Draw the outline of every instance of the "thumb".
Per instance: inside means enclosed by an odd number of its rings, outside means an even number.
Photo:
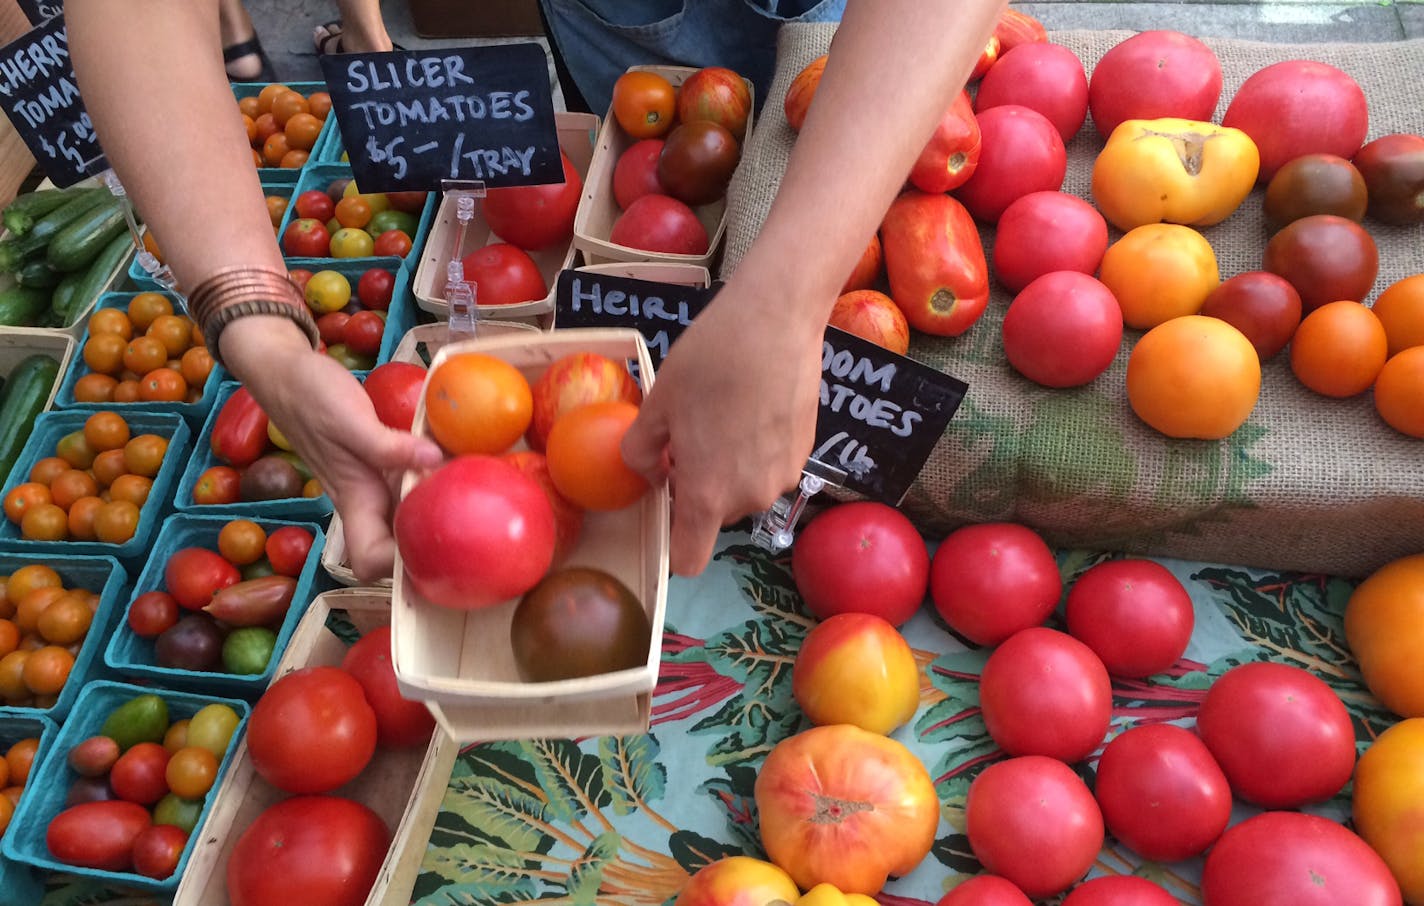
[[[670,439],[670,428],[667,418],[650,397],[624,435],[621,445],[621,450],[625,465],[641,474],[653,485],[661,483],[667,476],[669,468],[668,446]]]
[[[384,472],[399,472],[432,468],[440,465],[444,458],[442,450],[433,440],[390,428],[379,423],[364,448],[368,451],[364,457],[372,466]]]

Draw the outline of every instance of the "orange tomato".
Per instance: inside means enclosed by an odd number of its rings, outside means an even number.
[[[169,357],[178,357],[189,348],[192,334],[192,321],[184,315],[162,315],[154,319],[145,332],[145,335],[158,339],[163,345]]]
[[[68,526],[69,536],[77,540],[92,541],[97,538],[94,528],[94,520],[99,508],[106,502],[98,496],[88,496],[77,500],[68,508]]]
[[[1344,618],[1345,639],[1360,666],[1361,674],[1372,693],[1390,710],[1403,717],[1424,717],[1424,675],[1418,653],[1424,642],[1424,553],[1395,560],[1378,569],[1356,588],[1347,602]]]
[[[235,565],[242,566],[255,562],[263,557],[267,538],[265,530],[252,520],[238,519],[226,523],[220,531],[218,539],[218,550],[223,557]]]
[[[174,795],[187,799],[201,799],[211,788],[216,778],[219,758],[208,749],[198,746],[186,746],[173,753],[166,766],[165,777],[168,787]]]
[[[180,372],[169,367],[155,369],[147,373],[140,382],[139,399],[146,402],[181,402],[185,399],[188,388],[187,383]]]
[[[74,663],[74,655],[64,648],[56,645],[49,645],[38,649],[28,659],[22,672],[22,679],[32,692],[37,695],[53,695],[60,692],[68,678]]]
[[[520,438],[528,427],[532,416],[532,395],[527,379],[513,366],[499,358],[479,353],[463,353],[449,357],[430,375],[426,398],[426,416],[433,438],[449,452],[457,455],[471,453],[494,455],[504,452]]]
[[[112,500],[104,505],[95,513],[94,528],[97,539],[103,543],[121,544],[130,540],[135,534],[140,516],[139,506],[125,500]]]
[[[28,477],[29,481],[48,486],[55,477],[72,468],[67,462],[56,456],[40,458],[31,469]]]
[[[39,617],[37,628],[39,635],[53,645],[65,646],[83,640],[92,622],[93,613],[83,596],[72,593],[66,593],[50,604]]]
[[[287,169],[298,169],[305,165],[309,158],[309,152],[305,150],[292,149],[283,154],[278,163],[279,167]]]
[[[127,314],[135,331],[146,331],[159,316],[173,314],[173,304],[166,296],[156,292],[140,292],[130,300],[127,310]]]
[[[11,704],[18,704],[28,700],[33,696],[23,681],[23,668],[30,655],[30,651],[21,647],[0,659],[0,698]],[[10,765],[11,781],[15,781],[13,764]]]
[[[102,333],[114,333],[122,336],[125,341],[132,338],[133,326],[127,315],[121,310],[114,308],[103,308],[94,312],[89,319],[88,326],[91,335]]]
[[[18,599],[14,620],[23,635],[37,632],[39,620],[46,609],[66,593],[62,587],[39,587],[31,590]]]
[[[83,497],[96,496],[99,490],[97,480],[86,471],[71,469],[55,478],[50,487],[52,502],[67,511],[73,503]]]
[[[1176,317],[1197,314],[1209,293],[1220,283],[1218,264],[1211,246],[1202,234],[1189,227],[1175,224],[1159,223],[1136,227],[1107,249],[1100,266],[1099,280],[1111,290],[1123,311],[1124,322],[1128,327],[1147,330]]]
[[[621,452],[621,440],[639,412],[636,405],[620,400],[587,404],[574,408],[556,419],[547,438],[546,455],[550,476],[557,490],[572,503],[585,509],[598,511],[617,510],[635,503],[649,489],[646,479],[625,464]]]
[[[13,621],[8,619],[0,619],[0,658],[17,649],[20,638],[20,631]],[[4,786],[6,778],[0,776],[0,787]]]
[[[1199,315],[1174,318],[1148,331],[1131,351],[1125,378],[1130,407],[1147,425],[1168,436],[1178,438],[1219,439],[1228,436],[1245,422],[1257,402],[1261,383],[1260,362],[1254,348],[1242,333],[1224,321]]]
[[[364,228],[370,221],[373,215],[371,207],[365,199],[356,196],[342,198],[335,206],[335,218],[342,227],[357,228]]]
[[[1385,329],[1371,310],[1358,302],[1343,300],[1320,306],[1304,318],[1293,336],[1290,349],[1290,362],[1293,373],[1304,386],[1325,396],[1344,398],[1356,395],[1370,388],[1386,362],[1388,345]]]
[[[20,531],[21,537],[28,540],[45,541],[62,541],[68,539],[68,516],[64,509],[54,503],[30,507],[24,514],[20,523]]]
[[[828,56],[823,55],[810,62],[793,80],[787,91],[783,105],[787,121],[793,130],[799,132],[803,125],[816,90],[823,75]]]
[[[298,112],[289,118],[285,124],[284,129],[290,148],[298,150],[311,151],[314,146],[323,126],[322,120],[308,112]]]
[[[151,492],[152,482],[150,478],[134,474],[125,474],[116,479],[109,488],[110,500],[115,501],[127,501],[139,507],[143,506]]]
[[[94,372],[106,374],[117,374],[123,366],[124,356],[128,343],[125,338],[116,333],[98,333],[92,335],[85,343],[82,354],[85,364]]]
[[[37,752],[39,740],[36,736],[19,740],[10,746],[5,755],[9,770],[10,782],[15,785],[22,786],[26,783]]]
[[[274,119],[279,128],[284,128],[294,116],[308,113],[310,106],[306,98],[294,90],[274,95],[271,104],[271,112]]]
[[[1424,345],[1424,274],[1417,274],[1399,280],[1382,291],[1373,304],[1372,310],[1384,327],[1388,341],[1388,355],[1392,357],[1406,348]]]
[[[266,202],[270,221],[274,227],[279,226],[286,212],[288,205],[288,200],[280,196],[270,195],[266,197]]]
[[[13,603],[17,602],[29,592],[35,589],[49,587],[62,588],[62,579],[52,567],[44,564],[28,564],[14,571],[6,581],[5,592],[7,600]]]
[[[722,858],[703,866],[690,878],[679,893],[673,906],[710,906],[727,903],[771,904],[775,903],[792,904],[797,902],[799,894],[795,884],[787,873],[772,863],[746,856],[732,856]]]
[[[139,376],[165,364],[168,358],[167,348],[160,339],[146,335],[135,338],[128,343],[123,355],[123,367]]]
[[[311,93],[308,98],[311,114],[324,121],[330,112],[332,105],[332,101],[330,96],[327,92],[321,91]]]
[[[114,388],[112,401],[115,403],[130,403],[139,401],[139,385],[137,380],[124,380],[117,383]]]
[[[241,117],[250,144],[256,140],[257,134],[257,129],[255,119],[246,113],[242,113]]]
[[[92,469],[95,478],[101,487],[108,487],[113,484],[115,480],[127,473],[127,469],[122,448],[104,451],[96,456]]]
[[[238,107],[240,114],[255,120],[261,113],[259,101],[256,96],[243,98],[238,101]]]
[[[212,357],[206,346],[199,345],[188,349],[183,355],[180,361],[180,371],[186,383],[192,388],[201,388],[208,378],[214,365]]]
[[[85,403],[106,403],[113,402],[114,394],[119,382],[114,376],[97,372],[90,372],[77,379],[74,386],[74,394],[76,402]]]
[[[655,73],[643,71],[628,71],[618,77],[613,86],[612,107],[615,119],[627,134],[636,139],[659,137],[667,133],[673,124],[676,106],[676,90],[666,78]]]
[[[195,484],[193,494],[193,503],[201,505],[227,504],[236,502],[239,498],[240,474],[230,466],[214,466],[204,471]]]
[[[264,141],[262,155],[265,163],[269,166],[276,167],[280,165],[282,159],[291,149],[288,144],[285,134],[281,132],[275,132]]]
[[[52,503],[52,494],[48,485],[33,481],[19,484],[6,493],[3,505],[5,517],[18,526],[26,512],[35,507]]]
[[[267,112],[258,116],[255,121],[256,136],[252,143],[255,150],[260,149],[271,136],[281,133],[281,128],[271,113]]]
[[[1389,358],[1377,377],[1374,387],[1374,401],[1377,412],[1386,423],[1402,433],[1415,438],[1424,438],[1424,346],[1415,346],[1403,350]]]
[[[1412,718],[1391,726],[1372,743],[1357,762],[1352,797],[1352,811],[1355,830],[1384,860],[1398,882],[1406,903],[1424,902],[1424,862],[1418,855],[1424,848],[1424,825],[1418,818],[1424,811],[1424,718]]]
[[[290,87],[280,83],[272,83],[263,87],[257,96],[257,109],[260,115],[271,112],[276,98],[280,94],[292,91]]]
[[[85,440],[93,450],[101,452],[121,449],[130,440],[130,430],[126,421],[118,413],[104,411],[93,414],[86,421],[83,429]]]
[[[91,467],[97,454],[88,444],[81,429],[66,435],[59,440],[56,445],[56,452],[58,456],[68,462],[76,469],[87,469]]]
[[[159,263],[163,263],[163,257],[157,241],[151,229],[147,229],[143,234],[143,245],[144,249],[154,256]]]
[[[167,439],[157,434],[144,434],[133,438],[125,446],[125,463],[130,473],[150,478],[156,476],[159,470],[168,445]]]

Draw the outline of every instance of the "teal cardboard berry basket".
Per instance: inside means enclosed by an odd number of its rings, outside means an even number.
[[[351,167],[344,163],[310,163],[303,171],[297,182],[293,195],[293,204],[289,205],[278,234],[279,241],[290,223],[297,218],[294,201],[304,192],[311,190],[326,191],[333,182],[339,179],[350,179],[354,176]],[[416,233],[411,236],[412,250],[403,260],[402,268],[413,271],[417,266],[440,200],[440,192],[428,192],[426,201],[420,212],[414,215],[418,218]],[[343,259],[358,262],[369,260],[365,258]]]
[[[7,520],[0,520],[0,550],[24,554],[38,560],[52,555],[111,556],[128,565],[142,561],[162,519],[172,506],[173,487],[189,459],[191,431],[181,415],[161,412],[128,411],[120,413],[129,426],[132,438],[144,434],[155,434],[165,438],[168,445],[146,501],[140,509],[140,518],[134,535],[123,544],[84,540],[40,541],[21,538],[19,526]],[[67,434],[82,430],[92,412],[58,410],[42,414],[37,418],[33,432],[4,486],[5,492],[26,480],[37,460],[55,455],[56,443]]]
[[[206,418],[224,374],[222,367],[215,364],[201,388],[202,395],[194,402],[162,402],[106,403],[78,402],[75,397],[75,386],[80,379],[91,372],[81,353],[91,334],[86,326],[79,348],[80,354],[72,357],[56,399],[56,405],[59,409],[92,412],[110,410],[123,414],[131,411],[171,413],[182,416],[192,430],[198,430]],[[94,310],[111,309],[126,311],[131,301],[138,293],[107,293],[102,296]],[[173,303],[175,313],[181,313],[181,308],[176,296],[170,292],[160,292]]]
[[[128,611],[133,600],[146,592],[166,589],[164,576],[169,557],[183,548],[198,547],[217,552],[219,532],[234,517],[205,515],[177,514],[168,518],[160,530],[147,563],[127,599],[118,609],[121,616],[116,622],[104,655],[104,662],[115,672],[136,682],[189,691],[213,693],[256,700],[271,682],[278,662],[298,622],[315,595],[315,582],[325,538],[322,528],[318,524],[265,519],[253,519],[269,536],[278,529],[291,526],[306,530],[313,535],[313,544],[298,576],[292,600],[278,629],[275,645],[265,669],[258,673],[246,674],[212,671],[195,671],[159,666],[155,653],[155,640],[138,637],[128,625]]]
[[[0,850],[8,859],[44,870],[77,875],[114,886],[168,894],[177,887],[193,847],[193,838],[188,839],[174,873],[167,879],[153,879],[132,871],[113,871],[80,867],[59,861],[47,848],[45,828],[65,808],[64,800],[72,783],[80,777],[69,765],[65,754],[76,744],[99,733],[112,710],[142,694],[155,694],[164,701],[170,722],[191,718],[206,705],[221,704],[231,708],[240,718],[218,767],[214,784],[205,795],[195,828],[201,827],[212,804],[244,730],[251,706],[241,700],[99,680],[85,687],[70,718],[62,725],[44,759],[36,762],[29,795],[22,796],[11,823],[20,832],[7,834],[0,844]]]
[[[377,258],[341,259],[319,258],[286,258],[285,262],[289,270],[304,269],[316,273],[320,271],[334,271],[346,278],[351,288],[353,301],[357,298],[357,289],[360,278],[367,270],[378,268],[391,272],[395,279],[391,300],[386,311],[386,326],[374,364],[379,365],[390,360],[401,339],[416,323],[416,304],[412,291],[413,273],[401,266],[399,258],[384,257]],[[360,369],[356,373],[363,374],[370,369]],[[313,311],[314,317],[320,317],[322,313]]]
[[[254,519],[267,518],[316,521],[324,523],[333,508],[330,498],[324,494],[318,497],[297,497],[260,501],[239,501],[228,504],[197,504],[193,497],[194,489],[205,471],[222,463],[213,452],[211,441],[215,423],[223,407],[241,385],[235,381],[226,381],[220,386],[212,408],[177,484],[177,488],[172,500],[177,511],[184,513]]]
[[[336,117],[329,113],[324,122],[322,130],[312,148],[307,162],[302,168],[259,167],[259,175],[270,181],[292,185],[298,182],[303,171],[310,166],[330,134],[336,131]],[[232,88],[235,100],[257,96],[269,83],[232,83]],[[326,83],[321,81],[282,82],[307,97],[314,91],[326,91]]]

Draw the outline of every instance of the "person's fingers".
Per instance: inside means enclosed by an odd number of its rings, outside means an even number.
[[[362,452],[363,458],[373,467],[385,472],[432,468],[440,465],[444,457],[440,447],[431,439],[380,426],[379,430],[371,439],[371,445]]]
[[[391,498],[385,483],[373,475],[372,480],[347,482],[339,489],[339,507],[348,555],[353,572],[364,581],[391,576],[395,550],[395,544],[390,525]]]
[[[722,523],[721,514],[711,500],[698,494],[687,493],[674,498],[670,540],[670,569],[673,574],[685,576],[696,576],[704,570],[710,560]]]
[[[620,447],[625,464],[631,469],[641,474],[652,484],[659,484],[667,477],[668,467],[667,451],[670,435],[668,420],[659,407],[651,403],[651,398],[641,409],[639,414],[625,434]]]

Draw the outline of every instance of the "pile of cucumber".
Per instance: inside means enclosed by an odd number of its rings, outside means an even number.
[[[46,407],[59,375],[59,364],[54,358],[37,352],[18,362],[0,387],[0,483],[14,466],[32,431],[36,418]]]
[[[9,235],[0,242],[0,272],[14,274],[16,285],[0,292],[0,326],[68,327],[98,294],[109,277],[135,248],[119,200],[104,188],[40,189],[17,197],[0,215]]]

